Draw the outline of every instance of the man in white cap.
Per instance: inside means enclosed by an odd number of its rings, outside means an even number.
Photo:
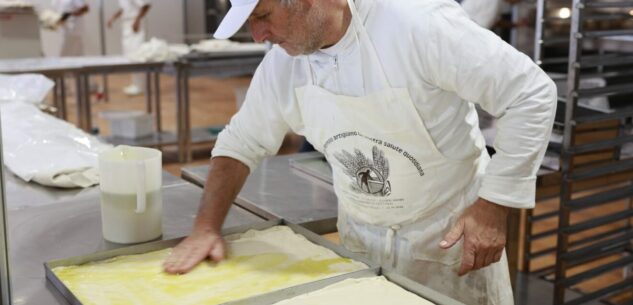
[[[338,229],[343,245],[417,281],[467,304],[513,304],[507,261],[504,252],[507,216],[509,208],[532,208],[534,204],[536,173],[544,153],[552,126],[556,100],[556,90],[552,81],[530,59],[470,20],[461,7],[453,0],[232,0],[232,7],[215,34],[217,38],[229,38],[247,19],[254,41],[268,41],[277,44],[265,57],[254,76],[243,106],[220,135],[214,147],[201,205],[191,235],[175,248],[163,266],[170,273],[185,273],[207,258],[217,261],[225,258],[226,252],[220,229],[229,208],[248,175],[264,157],[275,154],[288,130],[304,135],[327,159],[333,169],[333,184],[339,203]],[[499,119],[495,147],[497,152],[492,158],[486,153],[473,102]]]
[[[114,13],[107,23],[107,27],[111,28],[113,24],[118,18],[122,17],[122,48],[125,55],[131,54],[138,50],[145,40],[145,30],[142,23],[143,19],[151,8],[148,0],[119,0],[120,9]],[[145,85],[144,79],[144,75],[135,73],[132,77],[132,82],[122,90],[128,95],[137,95],[142,93]]]

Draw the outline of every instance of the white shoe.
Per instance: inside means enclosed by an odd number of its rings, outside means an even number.
[[[142,93],[141,89],[137,86],[133,84],[131,84],[124,88],[123,87],[123,91],[126,95],[133,96],[142,94]]]

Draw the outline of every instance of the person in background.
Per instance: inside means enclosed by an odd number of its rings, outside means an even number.
[[[264,158],[277,152],[286,133],[290,130],[307,138],[327,159],[332,168],[334,190],[338,200],[338,232],[345,247],[422,284],[469,305],[510,305],[514,303],[505,251],[507,216],[512,208],[533,208],[535,203],[536,174],[546,149],[553,123],[557,98],[555,84],[531,59],[472,21],[455,0],[232,0],[232,7],[213,36],[222,40],[230,37],[247,21],[255,42],[268,41],[277,44],[266,55],[253,77],[243,105],[219,136],[214,146],[200,207],[191,234],[178,245],[164,263],[165,272],[185,273],[207,258],[220,262],[228,251],[220,230],[226,215],[248,176]],[[491,158],[485,149],[483,136],[477,124],[475,104],[499,119],[495,143],[497,153]]]
[[[89,12],[89,7],[84,0],[53,0],[52,3],[53,9],[61,14],[61,18],[58,22],[57,26],[62,30],[62,41],[59,56],[80,56],[84,55],[83,40],[82,36],[84,31],[84,24],[83,15]]]
[[[120,9],[107,21],[107,27],[111,29],[113,24],[117,19],[122,18],[122,44],[123,52],[126,56],[137,50],[145,40],[145,30],[142,23],[143,19],[148,12],[151,6],[148,0],[119,0]],[[144,75],[135,73],[132,77],[132,83],[123,89],[124,93],[128,95],[137,95],[143,93],[144,86],[145,82]]]

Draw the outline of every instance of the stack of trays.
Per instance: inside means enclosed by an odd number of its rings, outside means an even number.
[[[92,305],[133,304],[176,304],[181,305],[196,304],[269,305],[322,304],[324,300],[346,296],[345,304],[379,304],[424,305],[430,304],[451,305],[459,303],[425,287],[394,274],[384,272],[374,264],[342,247],[331,243],[319,236],[301,227],[281,221],[271,221],[266,223],[231,229],[224,232],[228,247],[228,258],[220,263],[202,263],[189,273],[182,275],[169,275],[162,271],[162,263],[180,239],[148,243],[84,256],[52,261],[45,263],[46,277],[63,295],[71,304]],[[368,303],[359,297],[379,302]],[[386,298],[385,302],[379,301],[381,296]],[[395,297],[401,300],[393,304]]]

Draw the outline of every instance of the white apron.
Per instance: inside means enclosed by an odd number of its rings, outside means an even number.
[[[82,37],[84,30],[84,16],[72,16],[71,14],[63,24],[61,28],[62,39],[60,51],[60,56],[80,56],[84,55],[83,39]],[[52,0],[52,6],[58,13],[65,13],[74,11],[81,7],[82,2],[63,0]]]
[[[339,203],[339,231],[343,244],[352,251],[364,253],[374,260],[421,283],[467,304],[513,304],[507,262],[505,254],[500,262],[462,277],[457,276],[462,253],[462,241],[447,251],[440,249],[438,244],[467,206],[476,200],[482,174],[489,159],[485,151],[462,160],[449,160],[437,149],[413,103],[407,88],[391,88],[377,55],[352,3],[348,0],[352,13],[353,24],[360,47],[363,75],[380,75],[383,89],[368,95],[357,97],[337,95],[315,85],[314,76],[311,84],[295,89],[305,128],[300,131],[316,149],[324,154],[332,166],[334,187]],[[364,77],[364,85],[368,88],[368,77]],[[307,59],[308,71],[312,71]]]
[[[133,30],[134,19],[122,19],[122,40],[123,54],[127,55],[135,52],[144,43],[145,39],[145,32],[144,28],[142,24],[138,32],[134,32]]]
[[[123,54],[127,56],[136,52],[141,46],[145,41],[145,30],[142,22],[138,32],[133,32],[133,26],[135,18],[123,18],[122,23],[122,42]],[[136,86],[140,91],[144,90],[145,86],[145,75],[141,73],[134,73],[131,78],[132,80],[132,84]]]
[[[83,20],[80,19],[84,16],[77,17],[71,16],[64,24],[61,30],[62,32],[62,40],[60,52],[60,56],[64,57],[67,56],[80,56],[84,55],[83,38],[82,39],[83,27]]]

